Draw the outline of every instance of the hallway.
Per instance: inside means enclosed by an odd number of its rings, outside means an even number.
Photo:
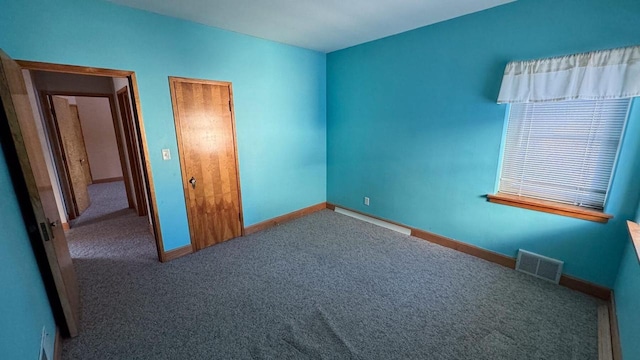
[[[128,208],[124,182],[120,181],[111,183],[95,184],[88,186],[91,202],[91,206],[79,217],[71,222],[71,229],[66,234],[71,255],[80,278],[83,274],[82,261],[76,260],[86,260],[94,258],[104,259],[109,258],[115,259],[127,257],[157,261],[153,237],[149,230],[147,217],[140,217],[136,215],[134,210]]]

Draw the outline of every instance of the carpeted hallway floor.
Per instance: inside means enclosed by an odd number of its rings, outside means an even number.
[[[587,296],[422,240],[403,235],[326,210],[262,232],[227,242],[166,264],[157,262],[153,241],[144,217],[139,218],[127,207],[122,183],[91,185],[92,207],[76,221],[68,236],[81,287],[83,306],[81,336],[63,343],[63,359],[520,359],[597,359],[597,301]]]

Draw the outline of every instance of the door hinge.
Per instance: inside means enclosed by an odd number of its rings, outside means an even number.
[[[242,215],[243,214],[239,213],[239,221],[242,222]]]
[[[231,113],[232,110],[231,103],[230,99],[228,103],[229,105],[229,109]]]

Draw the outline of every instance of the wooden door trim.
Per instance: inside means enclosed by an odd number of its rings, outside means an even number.
[[[145,166],[143,169],[144,177],[147,182],[147,198],[150,203],[150,207],[152,210],[152,226],[156,242],[158,257],[161,262],[165,262],[165,254],[159,217],[154,183],[152,175],[152,171],[150,159],[149,149],[140,103],[139,91],[135,73],[131,72],[128,78],[130,93],[132,100],[132,105],[134,109],[134,121],[137,128],[138,140],[142,151],[141,156]]]
[[[55,96],[86,97],[109,97],[114,95],[110,93],[92,92],[69,91],[46,90],[43,90],[42,92]]]
[[[207,85],[226,86],[232,87],[232,82],[227,81],[211,80],[201,79],[189,78],[183,77],[169,76],[170,85],[172,81],[192,83],[193,84],[203,84]]]
[[[115,133],[119,157],[121,165],[121,170],[123,174],[126,194],[129,208],[134,208],[133,203],[133,191],[127,179],[129,179],[130,175],[126,166],[124,150],[122,148],[122,138],[119,130],[117,114],[115,112],[115,102],[113,94],[103,93],[77,92],[73,91],[42,91],[41,93],[48,98],[50,96],[60,96],[83,97],[108,98],[110,108],[113,128]],[[65,160],[65,167],[69,166]],[[55,124],[57,129],[58,124]],[[75,195],[74,197],[74,204],[75,202]],[[69,171],[67,167],[67,172]]]
[[[109,77],[129,77],[134,71],[108,69],[104,68],[79,66],[73,65],[67,65],[25,60],[15,60],[23,69],[39,71],[45,71],[63,73],[85,75],[89,75]]]
[[[175,84],[179,82],[223,86],[227,86],[229,90],[229,94],[231,115],[231,121],[234,149],[235,157],[234,157],[236,172],[236,180],[238,192],[238,196],[240,217],[240,230],[241,236],[245,236],[244,219],[240,181],[239,165],[237,143],[237,139],[235,119],[235,108],[234,106],[232,82],[188,78],[171,76],[168,78],[169,82],[176,133],[176,137],[180,162],[181,178],[185,200],[185,206],[187,206],[188,187],[185,180],[186,171],[185,167],[186,163],[184,156],[184,148],[182,142],[182,137],[180,123],[180,118],[177,106],[176,89]],[[188,217],[190,236],[190,240],[193,251],[200,250],[191,233],[192,226],[190,217]]]
[[[231,114],[231,119],[233,138],[235,157],[236,176],[236,180],[238,191],[238,196],[240,216],[240,226],[241,236],[245,236],[244,217],[243,207],[241,186],[240,179],[240,171],[238,150],[237,143],[237,137],[235,115],[235,109],[233,93],[233,87],[231,82],[225,82],[229,87],[229,91]]]
[[[116,96],[125,138],[125,144],[127,148],[127,152],[131,169],[131,173],[134,189],[134,193],[136,197],[136,209],[139,217],[147,215],[147,205],[142,182],[141,167],[138,155],[139,155],[134,136],[134,126],[132,116],[130,112],[130,101],[128,87],[124,85],[121,89],[116,91]],[[126,103],[121,105],[120,97],[125,96]]]
[[[137,128],[138,141],[141,147],[141,156],[145,165],[143,168],[144,178],[147,183],[147,196],[152,213],[151,219],[156,245],[158,258],[160,262],[165,262],[165,254],[157,204],[154,182],[153,178],[148,144],[140,102],[139,90],[136,75],[134,71],[119,70],[91,67],[58,64],[21,60],[15,60],[23,69],[30,70],[35,70],[84,75],[127,78],[130,86],[130,96],[132,100],[132,105],[134,109],[134,121]]]

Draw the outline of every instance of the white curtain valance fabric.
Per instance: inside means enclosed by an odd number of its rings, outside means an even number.
[[[499,96],[498,103],[522,103],[556,101],[577,99],[588,100],[594,100],[635,97],[640,95],[640,46],[635,46],[538,60],[510,62],[506,67]]]

